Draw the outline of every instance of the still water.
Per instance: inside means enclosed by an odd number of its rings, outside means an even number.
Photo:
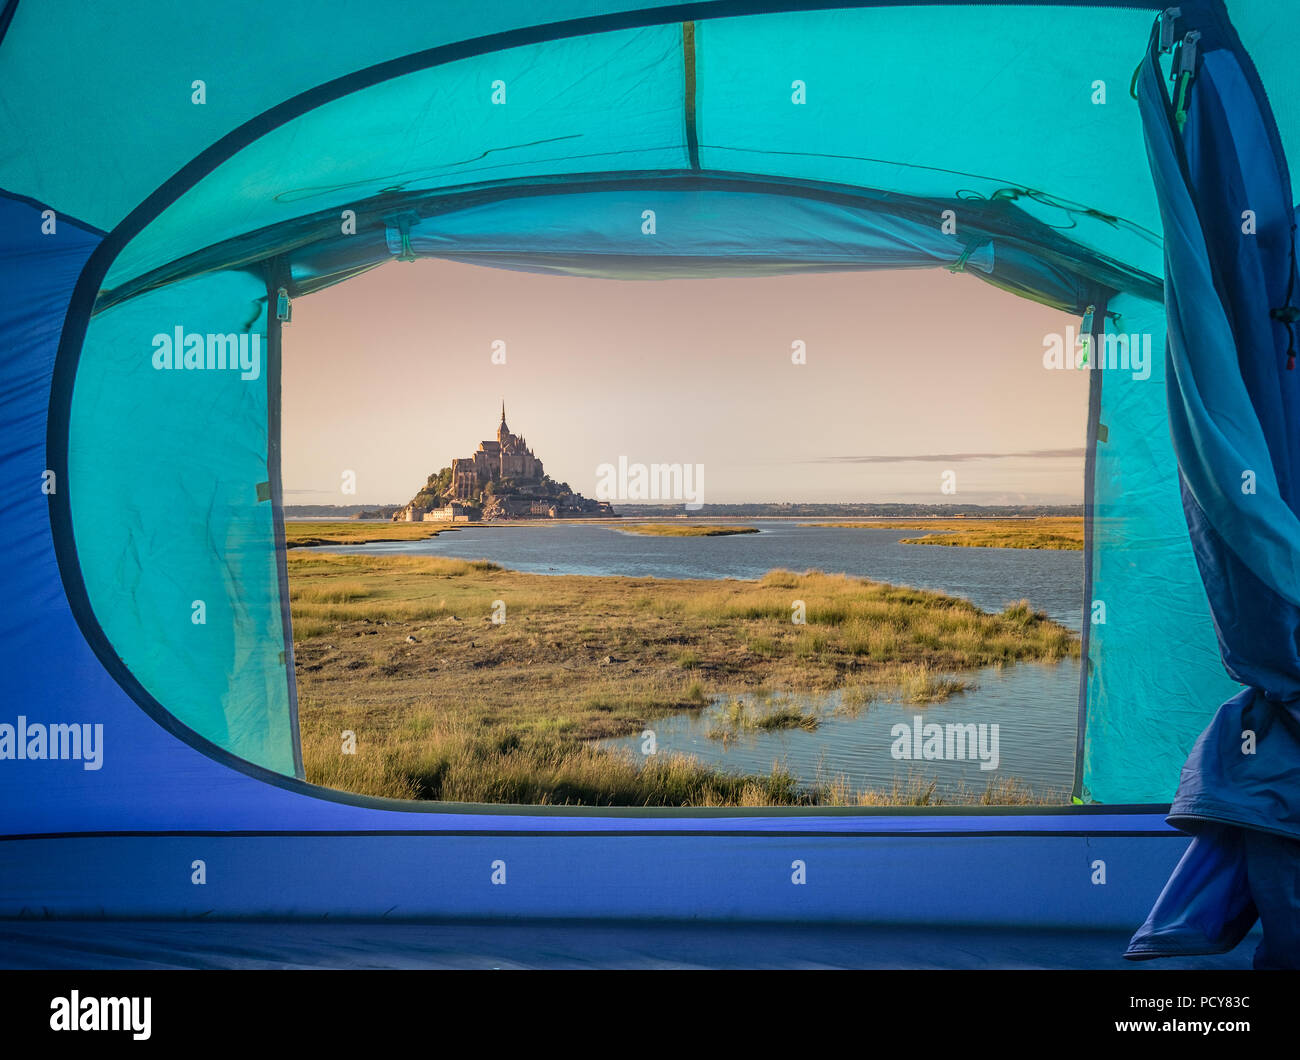
[[[1022,596],[1057,621],[1079,631],[1082,612],[1082,553],[1077,551],[935,547],[899,544],[900,539],[919,536],[925,531],[812,527],[795,521],[755,520],[740,524],[759,527],[761,533],[713,537],[670,538],[633,534],[606,525],[541,523],[506,526],[467,526],[423,541],[322,546],[329,552],[387,555],[436,555],[470,559],[485,558],[511,569],[534,573],[698,579],[756,579],[775,568],[842,573],[963,596],[984,610],[998,610]]]
[[[837,716],[838,694],[782,696],[782,700],[816,710],[823,720],[814,732],[795,729],[761,732],[726,741],[708,735],[718,724],[710,710],[656,720],[652,725],[658,752],[692,754],[704,763],[742,773],[769,773],[776,764],[806,783],[842,781],[850,790],[908,788],[934,781],[938,794],[981,794],[993,778],[1015,778],[1041,796],[1055,792],[1066,803],[1073,773],[1079,661],[1069,660],[1053,665],[1027,664],[960,675],[976,687],[942,702],[916,705],[893,702],[874,702],[853,716]],[[916,726],[950,723],[983,725],[983,744],[974,741],[962,761],[894,758],[894,752],[911,755],[917,748]],[[601,746],[641,753],[640,736],[601,741]],[[893,727],[904,725],[909,735],[900,743]]]

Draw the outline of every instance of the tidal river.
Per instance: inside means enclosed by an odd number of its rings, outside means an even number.
[[[899,539],[918,536],[921,531],[804,526],[795,521],[751,520],[761,533],[718,537],[653,537],[622,532],[611,526],[557,523],[467,527],[423,541],[327,547],[329,552],[486,558],[511,569],[533,573],[690,579],[757,578],[775,568],[843,573],[962,596],[984,610],[996,611],[1020,597],[1076,633],[1082,627],[1083,565],[1082,552],[903,545]],[[812,702],[824,719],[816,731],[778,730],[723,742],[706,735],[713,724],[708,711],[660,719],[653,725],[659,753],[685,752],[718,767],[747,772],[768,772],[775,761],[806,782],[842,777],[851,789],[882,788],[935,779],[941,792],[982,791],[991,779],[1014,777],[1038,792],[1067,792],[1072,780],[1080,664],[1071,660],[1055,664],[1028,664],[961,675],[976,686],[946,701],[919,706],[879,701],[855,716],[833,715],[834,696]],[[899,743],[897,725],[912,726],[958,722],[985,727],[984,759],[914,761],[898,756],[914,742]],[[641,749],[639,736],[603,742],[603,746]],[[996,724],[996,758],[991,752]]]

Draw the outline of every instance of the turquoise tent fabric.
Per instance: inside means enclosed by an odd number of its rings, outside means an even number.
[[[378,806],[303,784],[294,703],[278,458],[278,291],[293,299],[395,258],[428,255],[511,268],[643,278],[837,268],[948,267],[1091,320],[1094,356],[1119,334],[1150,341],[1150,372],[1093,371],[1088,431],[1088,575],[1076,799],[1109,806],[1174,803],[1174,821],[1193,831],[1204,817],[1239,832],[1199,831],[1151,924],[1214,921],[1231,925],[1208,943],[1171,928],[1161,952],[1234,940],[1254,898],[1271,936],[1266,962],[1288,961],[1286,870],[1296,817],[1296,608],[1300,606],[1296,378],[1284,365],[1291,327],[1270,313],[1294,305],[1294,190],[1283,152],[1300,144],[1291,12],[1236,0],[1190,0],[1164,16],[1165,3],[749,3],[556,0],[543,4],[325,3],[268,12],[249,0],[174,10],[141,0],[104,8],[9,0],[0,9],[0,242],[6,287],[0,459],[10,488],[2,532],[20,590],[1,648],[23,718],[101,716],[117,748],[100,769],[45,772],[36,760],[0,762],[0,832],[8,836],[196,828],[415,829],[431,820],[467,830],[482,808]],[[1140,878],[1147,908],[1172,868],[1170,831],[1144,822]],[[1063,883],[1068,858],[1028,854],[1027,886],[1056,887],[1074,906],[1113,899]],[[1228,750],[1243,719],[1274,736],[1243,778]],[[201,343],[203,368],[159,367],[153,359],[177,329]],[[1094,843],[1088,806],[1034,825]],[[231,338],[261,352],[258,376],[216,365]],[[1244,201],[1256,212],[1257,240],[1246,252],[1234,242]],[[783,907],[758,885],[728,909]],[[448,903],[481,912],[468,883],[448,883]],[[663,222],[648,242],[637,225],[645,208]],[[1104,915],[1131,915],[1138,900],[1128,891]],[[772,814],[753,827],[783,837],[786,819]],[[266,909],[248,883],[233,908]],[[518,827],[559,819],[518,810]],[[681,910],[704,893],[681,880]],[[1250,499],[1237,488],[1243,468],[1255,473]]]
[[[1140,343],[1150,338],[1149,376],[1121,369],[1100,371],[1098,424],[1093,475],[1090,556],[1092,572],[1087,621],[1088,662],[1081,705],[1083,737],[1077,760],[1082,796],[1089,800],[1162,802],[1171,798],[1171,785],[1206,722],[1206,702],[1222,702],[1241,688],[1222,670],[1203,584],[1196,574],[1180,497],[1177,466],[1167,424],[1164,308],[1160,303],[1122,294],[1109,302],[1108,332]]]
[[[1225,33],[1227,46],[1204,54],[1197,72],[1197,88],[1183,114],[1164,97],[1157,55],[1148,53],[1139,81],[1148,147],[1166,229],[1166,309],[1170,325],[1170,420],[1193,547],[1211,600],[1225,668],[1247,688],[1224,705],[1197,741],[1182,773],[1170,817],[1197,838],[1129,948],[1133,957],[1230,949],[1258,916],[1265,934],[1254,961],[1259,968],[1300,968],[1300,907],[1300,771],[1300,487],[1294,462],[1300,447],[1300,377],[1296,372],[1296,230],[1287,165],[1267,104]],[[1186,40],[1174,62],[1188,65]]]
[[[266,340],[266,285],[240,272],[222,272],[157,289],[96,316],[81,354],[69,419],[68,468],[73,533],[88,600],[123,663],[175,718],[207,739],[250,761],[285,774],[301,772],[290,678],[291,644],[285,639],[268,472],[268,380],[276,375]]]

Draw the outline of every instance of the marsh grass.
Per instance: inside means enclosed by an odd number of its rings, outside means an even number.
[[[716,704],[710,716],[711,723],[705,734],[710,738],[726,742],[759,732],[798,728],[809,732],[816,731],[825,715],[854,718],[877,701],[892,701],[912,705],[945,701],[953,695],[970,690],[974,685],[966,680],[937,672],[924,664],[911,663],[900,665],[887,665],[870,677],[842,687],[829,711],[761,690],[751,698],[732,696]]]
[[[303,757],[311,762],[308,780],[328,787],[382,797],[468,803],[502,803],[534,805],[726,807],[745,806],[904,806],[1061,804],[1069,801],[1064,793],[1037,794],[1014,779],[993,779],[984,787],[940,795],[936,779],[913,775],[886,788],[857,789],[842,776],[804,783],[777,762],[767,774],[739,774],[716,770],[685,754],[661,754],[643,759],[628,752],[607,751],[567,740],[561,728],[522,732],[499,723],[484,726],[479,718],[453,709],[441,715],[426,710],[406,723],[390,727],[377,739],[372,730],[360,729],[355,755],[340,755],[338,732],[314,723],[303,727]]]
[[[785,698],[759,694],[751,698],[736,696],[716,705],[710,716],[710,724],[705,734],[711,739],[730,741],[747,734],[797,728],[810,732],[814,731],[820,726],[820,718],[816,711],[805,709]]]
[[[435,523],[413,522],[392,522],[386,523],[351,521],[286,521],[285,526],[286,544],[288,548],[307,547],[334,544],[360,544],[390,541],[411,541],[432,538],[444,532],[456,530],[461,527]]]
[[[963,785],[948,793],[939,794],[937,780],[913,773],[905,779],[895,779],[889,788],[854,789],[842,774],[829,779],[819,777],[816,788],[819,804],[834,806],[967,806],[972,805],[995,806],[1055,805],[1069,804],[1069,794],[1063,791],[1036,792],[1015,778],[992,778],[982,787],[969,788]]]
[[[650,536],[677,537],[712,537],[759,533],[757,527],[699,524],[694,525],[674,523],[647,523],[615,526],[615,528],[624,532]]]
[[[340,755],[337,733],[315,724],[303,731],[304,758],[313,762],[308,779],[330,787],[393,798],[476,803],[509,803],[539,805],[660,806],[814,805],[815,794],[805,791],[794,776],[777,767],[768,775],[737,775],[714,770],[685,755],[659,755],[642,760],[629,753],[610,752],[567,740],[562,726],[525,732],[501,723],[484,725],[474,713],[452,709],[440,714],[424,711],[419,724],[389,726],[380,739],[359,739],[355,755]]]
[[[1066,516],[1015,519],[885,520],[866,522],[812,523],[805,526],[857,529],[915,529],[929,531],[923,536],[900,539],[901,544],[946,546],[1062,550],[1081,550],[1084,545],[1083,518]]]
[[[881,686],[865,683],[845,685],[833,710],[836,715],[853,718],[858,716],[882,698]]]
[[[938,674],[923,664],[911,664],[900,672],[900,686],[903,702],[911,704],[937,702],[950,698],[953,694],[965,691],[972,686],[967,681]]]
[[[352,602],[370,596],[370,590],[365,584],[355,582],[335,582],[321,586],[291,586],[290,597],[291,602],[332,604]]]
[[[593,746],[597,739],[638,734],[665,715],[702,711],[725,697],[750,698],[772,689],[790,698],[741,723],[752,731],[817,726],[820,718],[793,694],[841,692],[836,713],[864,709],[876,699],[917,696],[916,703],[953,694],[963,682],[952,674],[986,666],[1078,656],[1078,637],[1021,603],[993,615],[948,596],[821,572],[773,571],[760,580],[704,581],[533,575],[510,571],[484,560],[341,555],[295,550],[288,558],[304,759],[308,780],[344,790],[391,797],[477,802],[711,806],[820,804],[832,796],[829,787],[804,784],[782,771],[741,778],[673,755],[633,758]],[[357,754],[341,755],[340,732],[357,732]],[[807,604],[807,624],[792,623],[791,603],[798,598]],[[492,623],[493,603],[507,604],[507,622]]]

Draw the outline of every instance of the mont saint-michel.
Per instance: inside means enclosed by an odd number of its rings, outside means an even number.
[[[557,482],[545,473],[542,462],[528,446],[525,437],[510,432],[503,401],[496,438],[483,440],[471,456],[457,458],[433,475],[407,505],[395,512],[392,521],[423,521],[466,522],[484,520],[562,518],[580,516],[615,516],[611,504],[592,500],[572,491],[566,482]]]

